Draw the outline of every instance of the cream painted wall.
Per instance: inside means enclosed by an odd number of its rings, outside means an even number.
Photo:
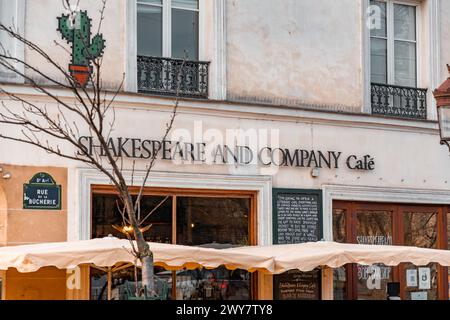
[[[273,130],[279,135],[280,147],[294,149],[300,148],[308,150],[339,151],[343,153],[342,157],[354,154],[361,156],[369,154],[375,157],[376,169],[372,172],[357,172],[347,169],[342,161],[340,169],[321,169],[319,178],[312,178],[309,169],[284,167],[274,173],[273,180],[274,187],[311,188],[319,188],[324,184],[338,184],[405,188],[448,189],[450,184],[450,172],[440,169],[450,167],[450,159],[447,149],[439,145],[438,133],[434,125],[427,127],[401,126],[402,120],[397,121],[397,125],[382,125],[368,119],[362,121],[352,116],[347,116],[339,120],[330,121],[294,116],[253,115],[235,112],[201,111],[181,105],[173,131],[174,135],[185,132],[193,134],[196,121],[201,121],[202,131],[215,130],[225,136],[226,130],[235,129]],[[136,103],[125,102],[116,104],[116,119],[119,119],[113,133],[114,137],[122,137],[148,139],[160,139],[172,109],[171,104],[164,106],[153,103],[151,109],[146,102]],[[1,139],[0,150],[8,150],[8,153],[0,153],[0,163],[40,166],[57,166],[73,168],[85,165],[57,157],[31,147]],[[203,174],[264,175],[269,174],[259,166],[242,166],[175,164],[170,161],[161,161],[156,162],[155,170],[162,171],[187,172]],[[3,133],[17,134],[17,129],[4,126]],[[135,169],[144,169],[147,161],[137,161]],[[60,147],[69,153],[74,151],[64,142]],[[124,161],[124,169],[131,169],[131,161]],[[173,135],[172,140],[179,140]],[[224,142],[232,145],[229,140]],[[261,147],[266,145],[262,142]]]
[[[441,45],[440,51],[441,57],[441,63],[440,67],[441,71],[440,78],[443,82],[449,75],[448,70],[447,72],[446,64],[450,64],[450,18],[449,20],[450,14],[450,1],[441,0],[440,5],[441,9],[440,13],[441,21],[440,29],[441,35],[441,41],[440,45]]]
[[[64,70],[68,70],[71,49],[69,44],[63,39],[57,29],[57,17],[66,12],[60,0],[26,0],[25,31],[26,38],[37,44],[51,56]],[[105,18],[102,25],[101,32],[106,40],[106,49],[104,55],[103,62],[102,75],[105,88],[115,88],[119,86],[124,72],[125,60],[125,36],[124,32],[125,28],[125,1],[112,0],[107,2],[105,13]],[[100,15],[98,11],[101,7],[101,1],[80,0],[80,6],[81,10],[88,10],[88,14],[92,19],[92,35],[96,34],[98,29],[98,24]],[[48,64],[34,52],[30,50],[25,50],[25,56],[27,63],[41,68],[57,79],[62,80],[62,74],[54,68],[49,69]],[[60,44],[64,46],[64,48],[55,44],[55,40]],[[31,74],[29,70],[27,74]]]
[[[224,95],[220,93],[225,84],[227,99],[246,102],[302,106],[338,111],[360,112],[369,110],[368,101],[364,101],[365,73],[368,67],[365,58],[363,17],[365,0],[202,0],[201,5],[202,12],[201,16],[202,60],[211,61],[210,74],[210,98],[215,99],[225,99]],[[429,89],[429,105],[434,107],[431,92],[436,82],[446,76],[445,64],[450,61],[449,2],[441,0],[424,0],[419,3],[419,86]],[[107,45],[104,58],[102,73],[105,87],[111,89],[118,87],[124,72],[135,74],[136,70],[126,63],[135,57],[127,50],[129,42],[135,41],[132,25],[127,19],[127,1],[108,1],[102,29]],[[54,39],[63,44],[66,49],[70,49],[56,30],[57,22],[56,17],[65,12],[60,0],[26,0],[25,36],[45,49],[66,70],[69,63],[69,54],[55,44]],[[430,15],[434,3],[439,3],[440,33],[438,44],[430,40]],[[88,9],[95,28],[98,22],[100,1],[80,0],[81,8]],[[31,64],[48,70],[45,63],[32,52],[26,49],[25,58]],[[216,14],[218,5],[221,1],[225,1],[225,26],[220,25],[220,20]],[[440,44],[438,51],[442,58],[437,61],[438,66],[434,68],[432,59],[436,58],[431,49]],[[49,73],[61,80],[61,75],[53,68]],[[435,111],[429,113],[430,120],[435,118]],[[226,68],[225,75],[221,72]]]
[[[362,16],[361,1],[349,0],[301,0],[285,0],[281,1],[265,0],[228,0],[227,5],[227,65],[228,98],[236,100],[262,102],[277,104],[307,104],[324,105],[328,109],[353,111],[357,112],[361,111],[363,97],[361,29]]]

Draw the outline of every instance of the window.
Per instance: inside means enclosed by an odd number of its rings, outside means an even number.
[[[370,63],[371,95],[372,113],[405,118],[426,119],[427,114],[426,105],[426,89],[417,88],[418,84],[418,41],[417,34],[418,6],[390,0],[383,1],[370,0],[371,24],[370,29]]]
[[[208,97],[208,78],[209,62],[199,61],[199,0],[137,0],[137,7],[137,88],[138,92],[161,95],[180,96],[204,99]]]
[[[396,85],[410,87],[417,87],[417,47],[416,24],[416,6],[401,4],[389,1],[385,2],[372,0],[371,5],[379,7],[381,20],[371,31],[371,80],[375,83]]]
[[[199,60],[199,0],[137,0],[137,51],[139,56],[144,56],[165,57],[192,60]]]
[[[180,191],[168,193],[164,191],[158,192],[146,193],[141,200],[141,213],[143,217],[153,210],[152,214],[144,222],[142,227],[151,226],[144,234],[147,241],[199,246],[217,248],[224,248],[255,244],[253,228],[254,206],[255,197],[254,193],[236,192],[212,192],[200,191],[198,192]],[[228,270],[224,267],[211,270],[182,270],[175,272],[155,267],[155,275],[157,283],[162,283],[161,287],[167,288],[167,298],[181,300],[206,300],[251,299],[253,292],[253,278],[250,273],[244,270]],[[92,226],[92,238],[103,237],[111,234],[117,237],[124,238],[123,234],[118,230],[122,223],[117,195],[100,191],[93,193]],[[113,295],[115,299],[126,299],[128,293],[135,285],[134,269],[125,267],[113,273]],[[91,299],[106,299],[106,273],[92,267],[91,272]]]
[[[0,19],[1,23],[8,27],[12,26],[15,29],[19,31],[19,33],[23,33],[24,27],[24,0],[0,0]],[[24,46],[18,41],[13,39],[4,32],[0,31],[0,42],[2,46],[0,49],[2,53],[5,51],[7,56],[12,56],[23,60],[24,54]],[[20,79],[17,74],[9,70],[3,66],[0,66],[0,80],[10,82],[23,82],[23,79]],[[21,72],[24,70],[23,65],[12,62],[12,65]]]
[[[353,202],[333,201],[333,237],[335,241],[346,243],[414,246],[426,248],[447,248],[448,240],[445,236],[447,232],[445,222],[448,215],[445,207],[435,206],[405,205]],[[418,266],[408,263],[403,263],[398,266],[393,267],[377,264],[371,266],[349,265],[334,270],[334,299],[339,300],[347,299],[372,300],[387,300],[386,290],[388,282],[399,282],[402,300],[414,300],[418,294],[425,294],[427,300],[447,299],[445,279],[448,271],[434,263],[424,266]],[[407,279],[407,274],[419,274],[422,270],[427,270],[430,276],[428,288],[423,288]]]

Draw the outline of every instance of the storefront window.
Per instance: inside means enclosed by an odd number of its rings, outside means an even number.
[[[333,240],[336,242],[342,243],[346,243],[347,242],[346,231],[346,218],[347,210],[343,209],[334,209],[333,212]]]
[[[403,217],[404,239],[404,245],[426,248],[437,248],[438,212],[408,211],[404,212]],[[430,264],[426,266],[417,267],[409,263],[403,265],[404,289],[405,293],[404,300],[417,299],[417,297],[428,300],[434,300],[438,299],[438,276],[437,272],[438,268],[438,264]],[[408,279],[408,275],[417,279],[417,281]]]
[[[199,246],[221,249],[252,244],[250,238],[251,197],[244,196],[234,197],[216,196],[166,195],[144,195],[141,201],[141,219],[145,218],[143,227],[153,225],[144,234],[147,241]],[[156,283],[161,285],[161,291],[165,292],[168,299],[193,300],[219,300],[251,299],[251,274],[244,270],[227,270],[224,266],[213,270],[200,269],[192,270],[169,271],[159,268],[155,268]],[[92,228],[93,237],[103,237],[111,234],[117,237],[123,238],[120,228],[123,224],[120,201],[115,195],[94,193],[93,197]],[[128,267],[112,273],[113,283],[112,287],[113,299],[125,299],[135,285],[135,267]],[[107,274],[103,271],[91,268],[91,299],[106,299]]]
[[[150,229],[143,234],[147,241],[163,243],[172,243],[172,198],[163,196],[144,196],[141,201],[141,210],[140,215],[143,220],[150,212],[151,214],[143,221],[142,227],[153,225]],[[123,210],[121,203],[117,196],[113,195],[94,195],[93,200],[93,211],[92,238],[101,238],[110,234],[119,238],[123,238],[124,234],[117,229],[123,225],[123,220],[121,214]],[[154,208],[159,205],[158,209],[151,213]]]
[[[335,208],[333,210],[333,241],[341,243],[347,243],[346,230],[346,221],[347,209]],[[333,269],[333,278],[334,286],[333,284],[334,291],[333,296],[335,300],[347,300],[347,267],[341,267]]]
[[[384,210],[358,210],[356,213],[357,222],[356,229],[356,241],[358,244],[375,245],[392,245],[393,234],[392,231],[392,223],[393,215],[392,211]],[[387,283],[392,281],[392,268],[381,264],[376,264],[371,266],[361,265],[357,265],[357,297],[361,300],[386,300],[387,296]]]
[[[249,245],[248,238],[249,202],[245,199],[207,198],[179,197],[177,200],[177,243],[182,245],[209,246],[217,248],[225,248],[235,246],[242,246]]]
[[[437,248],[437,226],[438,216],[437,212],[407,212],[409,211],[403,213],[404,239],[404,245],[409,246],[415,246],[425,248]]]
[[[414,246],[426,248],[445,248],[444,242],[439,242],[439,225],[443,225],[447,217],[447,230],[450,235],[450,213],[440,214],[446,208],[435,206],[428,206],[353,202],[335,201],[333,205],[333,235],[335,241],[342,242],[375,245],[397,245]],[[348,265],[334,271],[334,289],[335,299],[370,299],[383,300],[387,299],[387,287],[390,282],[400,284],[400,297],[405,300],[435,300],[443,297],[439,295],[438,285],[445,281],[439,281],[440,277],[448,278],[450,284],[450,274],[440,274],[440,269],[438,265],[432,263],[425,266],[416,266],[409,263],[403,263],[398,266],[390,267],[380,264],[370,266],[356,265]],[[447,246],[450,250],[450,239]]]
[[[250,295],[250,275],[248,272],[241,270],[227,270],[224,266],[213,270],[203,270],[183,271],[177,274],[177,300],[238,300],[249,299]]]
[[[136,291],[135,272],[136,272],[139,279],[141,274],[140,269],[136,269],[133,267],[128,267],[112,272],[111,297],[112,300],[126,300],[129,295],[133,295]],[[91,268],[90,275],[91,273],[91,300],[107,300],[108,289],[107,288],[107,273],[103,270],[95,268]],[[171,288],[171,272],[155,266],[155,279],[156,293],[160,296],[162,296],[166,299],[172,299]]]

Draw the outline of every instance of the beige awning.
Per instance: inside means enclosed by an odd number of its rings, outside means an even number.
[[[150,247],[153,252],[155,265],[164,267],[170,270],[176,270],[184,268],[193,269],[200,267],[213,268],[223,265],[230,269],[242,269],[267,273],[277,274],[294,269],[308,271],[317,267],[326,266],[334,268],[350,263],[369,265],[376,263],[382,263],[389,266],[397,265],[403,262],[409,262],[419,266],[434,262],[446,266],[450,266],[450,251],[399,246],[387,246],[344,244],[322,241],[313,243],[265,246],[254,246],[224,249],[216,249],[156,243],[150,243]],[[0,270],[15,268],[20,272],[33,272],[43,267],[52,266],[62,269],[72,269],[78,265],[89,264],[99,267],[111,267],[121,263],[134,263],[135,259],[131,252],[131,245],[129,241],[110,237],[105,238],[71,242],[51,243],[4,247],[0,248]]]
[[[438,263],[443,266],[450,266],[450,250],[427,249],[423,248],[404,246],[392,246],[349,244],[345,244],[333,242],[320,241],[300,244],[295,244],[251,247],[243,247],[223,250],[235,254],[252,254],[256,256],[262,255],[273,258],[273,269],[267,271],[274,274],[282,273],[289,270],[298,269],[302,271],[310,271],[317,267],[326,266],[332,268],[336,268],[351,263],[357,263],[363,265],[372,265],[378,263],[382,263],[388,266],[395,266],[401,263],[409,262],[417,266],[422,266],[432,263]]]
[[[131,254],[131,241],[109,237],[80,241],[45,243],[16,246],[0,247],[0,270],[6,270],[10,268],[15,268],[20,272],[33,272],[43,267],[52,266],[62,269],[72,269],[79,265],[90,264],[100,267],[110,267],[120,263],[135,263],[136,258]],[[250,253],[235,253],[217,249],[157,243],[149,243],[154,256],[154,263],[169,270],[188,269],[195,269],[200,267],[215,268],[224,265],[230,269],[240,268],[252,271],[260,269],[266,272],[273,270],[273,262],[271,257],[263,255],[261,256]]]

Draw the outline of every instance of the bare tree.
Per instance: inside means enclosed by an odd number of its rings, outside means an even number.
[[[108,177],[111,183],[117,190],[121,201],[123,226],[128,226],[130,230],[127,234],[132,245],[132,252],[142,265],[142,285],[146,287],[149,293],[155,294],[153,254],[149,245],[145,240],[141,228],[143,223],[159,206],[141,217],[140,204],[144,189],[161,148],[161,143],[148,161],[137,196],[133,196],[130,187],[134,184],[135,164],[133,160],[131,183],[126,181],[122,160],[109,149],[108,141],[115,124],[115,112],[113,104],[118,94],[122,91],[124,75],[118,90],[110,91],[104,89],[101,75],[102,57],[93,55],[89,48],[89,41],[76,26],[75,20],[80,11],[74,11],[70,5],[69,0],[62,0],[66,9],[71,10],[69,15],[73,26],[73,31],[83,42],[83,53],[89,62],[91,70],[87,86],[83,85],[69,72],[52,58],[52,56],[35,43],[26,38],[14,27],[0,23],[0,32],[4,32],[8,37],[24,44],[25,48],[45,61],[45,65],[39,66],[33,65],[25,60],[14,56],[0,43],[0,66],[20,77],[37,92],[50,98],[53,104],[48,106],[6,89],[5,85],[0,85],[0,92],[7,100],[3,100],[0,111],[0,123],[16,127],[18,134],[0,132],[0,138],[30,145],[62,158],[78,161],[96,169]],[[173,109],[160,140],[165,142],[174,124],[178,106],[178,94],[182,75],[178,71],[176,94]],[[83,130],[88,130],[90,134],[99,143],[99,148],[91,152],[80,141]],[[56,89],[65,89],[73,95],[73,102],[69,102],[57,93]],[[104,16],[106,0],[102,0],[98,29],[100,31]],[[21,110],[9,105],[8,100],[21,105]],[[65,45],[55,41],[55,46],[67,50]],[[49,74],[48,69],[56,70],[57,76]],[[70,152],[61,146],[71,146]],[[97,37],[96,41],[100,43],[101,38]],[[179,70],[183,68],[183,62]]]

